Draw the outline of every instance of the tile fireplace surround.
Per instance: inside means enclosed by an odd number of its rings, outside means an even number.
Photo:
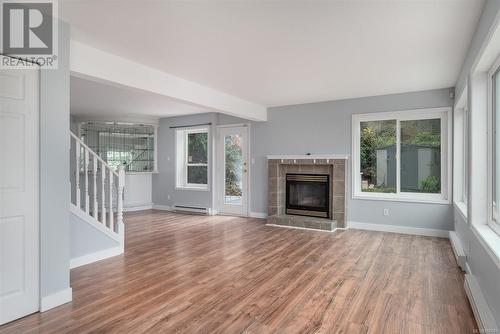
[[[325,230],[332,230],[336,227],[345,227],[346,217],[346,193],[347,175],[346,175],[348,156],[344,155],[275,155],[267,157],[268,165],[268,224],[307,228]],[[287,215],[285,214],[286,204],[286,173],[321,174],[328,174],[330,177],[330,190],[329,202],[331,215],[331,219]]]

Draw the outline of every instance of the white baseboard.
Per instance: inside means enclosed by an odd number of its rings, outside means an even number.
[[[262,212],[249,212],[249,217],[254,218],[260,218],[265,219],[267,218],[267,214]]]
[[[465,274],[464,287],[473,311],[479,331],[479,333],[498,333],[498,328],[492,313],[486,301],[478,283],[474,275]]]
[[[151,203],[147,203],[145,204],[137,205],[124,207],[123,210],[125,212],[131,212],[147,210],[153,209],[153,204]]]
[[[89,254],[78,257],[70,260],[70,269],[72,269],[88,264],[98,261],[122,254],[124,251],[122,247],[118,246],[119,247],[115,247],[103,250]]]
[[[156,210],[171,211],[172,211],[172,207],[167,205],[163,205],[153,204],[152,208]]]
[[[348,228],[357,229],[377,231],[386,232],[415,235],[430,236],[445,238],[449,238],[449,231],[445,230],[432,229],[422,228],[409,227],[393,225],[366,223],[355,222],[349,221],[347,224]]]
[[[61,305],[72,301],[72,288],[70,287],[66,289],[50,295],[49,296],[41,297],[40,304],[40,312],[44,312],[51,309]]]

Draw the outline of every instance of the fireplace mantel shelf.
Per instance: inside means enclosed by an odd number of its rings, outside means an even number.
[[[329,159],[336,160],[340,159],[347,160],[349,159],[349,155],[268,155],[267,158],[268,160],[275,159]]]

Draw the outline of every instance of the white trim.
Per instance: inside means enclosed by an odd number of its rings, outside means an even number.
[[[254,212],[250,211],[249,213],[249,217],[253,218],[257,218],[266,219],[268,215],[266,213],[262,212]]]
[[[147,210],[153,209],[153,203],[147,203],[145,204],[136,205],[125,207],[123,208],[123,212],[131,212]]]
[[[500,57],[498,57],[490,69],[487,76],[487,120],[488,126],[486,130],[488,134],[487,143],[487,182],[488,186],[487,193],[487,224],[494,232],[500,235],[500,218],[495,217],[496,211],[493,202],[493,193],[497,191],[495,183],[494,185],[494,179],[496,182],[496,171],[492,168],[495,163],[495,160],[500,160],[496,156],[497,152],[493,152],[493,141],[499,138],[493,138],[493,133],[496,128],[496,124],[494,124],[494,117],[496,106],[500,101],[496,101],[493,105],[493,100],[495,92],[493,92],[494,83],[493,82],[495,74],[500,75]],[[496,197],[496,206],[500,205],[500,199]],[[500,117],[500,115],[496,115],[496,117]],[[496,136],[500,136],[499,132]]]
[[[102,260],[122,254],[123,254],[124,250],[121,246],[111,248],[102,250],[92,253],[81,256],[70,260],[70,269],[72,269]]]
[[[490,228],[490,226],[486,224],[472,224],[472,231],[490,257],[496,265],[499,271],[500,269],[500,236]]]
[[[140,124],[154,126],[158,127],[159,123],[160,117],[140,116],[126,116],[124,117],[120,115],[111,115],[99,114],[101,115],[88,116],[84,116],[74,115],[74,121],[78,126],[78,130],[81,123],[89,122],[110,123],[123,124],[127,125]],[[81,133],[77,133],[79,137]]]
[[[381,201],[401,202],[418,203],[426,203],[440,205],[447,205],[451,204],[450,200],[443,199],[439,196],[432,196],[426,197],[425,194],[415,193],[394,194],[374,193],[366,193],[367,195],[362,194],[360,195],[353,195],[352,199],[360,200]],[[411,197],[415,194],[423,196],[420,198]],[[433,193],[429,195],[434,195]]]
[[[151,207],[155,210],[169,211],[173,211],[171,206],[167,205],[163,205],[153,204],[153,207]]]
[[[195,126],[175,129],[174,141],[175,149],[175,190],[202,191],[210,192],[212,180],[210,176],[212,169],[211,163],[213,158],[211,149],[212,141],[212,130],[210,125],[204,125],[202,126]],[[207,184],[192,184],[188,183],[188,168],[189,164],[188,159],[188,134],[207,133],[207,163],[193,164],[190,165],[202,166],[207,166]]]
[[[266,226],[276,227],[283,228],[294,229],[303,230],[321,232],[330,233],[337,232],[335,231],[339,228],[335,228],[334,230],[328,231],[330,230],[325,230],[308,228],[291,226],[283,225],[270,224],[266,224]]]
[[[495,319],[485,299],[478,282],[474,275],[466,274],[464,282],[464,288],[471,305],[478,327],[480,333],[498,333],[498,328],[496,324]]]
[[[343,154],[335,155],[324,154],[326,155],[319,154],[315,154],[317,155],[267,155],[267,160],[274,159],[322,159],[343,160],[347,160],[349,159],[349,155],[341,155]]]
[[[454,202],[455,211],[459,214],[466,224],[467,224],[468,221],[467,216],[467,205],[463,202]]]
[[[461,269],[465,271],[466,267],[466,260],[467,260],[464,249],[463,248],[459,238],[456,232],[454,231],[450,231],[449,233],[449,237],[453,252],[458,265]]]
[[[44,312],[54,308],[61,305],[68,303],[72,301],[72,289],[73,288],[69,287],[67,289],[60,291],[44,297],[41,297],[40,302],[40,312]]]
[[[443,230],[423,228],[408,227],[395,225],[378,224],[347,221],[347,228],[366,230],[395,233],[426,236],[429,236],[445,238],[449,238],[449,230]]]
[[[352,198],[354,199],[375,200],[396,201],[439,204],[451,204],[452,192],[452,120],[450,107],[440,107],[438,108],[432,108],[397,111],[375,113],[357,114],[352,115]],[[433,194],[400,192],[399,149],[399,137],[400,121],[430,119],[435,119],[437,118],[441,119],[441,194]],[[364,121],[379,121],[382,120],[396,120],[397,124],[396,126],[397,132],[396,138],[397,142],[397,165],[396,178],[397,193],[382,193],[362,192],[361,188],[360,159],[358,155],[360,148],[360,123]]]
[[[217,211],[222,215],[235,215],[249,217],[251,192],[251,174],[252,166],[251,161],[250,132],[251,134],[250,124],[231,125],[216,126],[215,143],[215,165],[216,172],[214,185],[215,203],[217,207]],[[225,165],[224,167],[225,161],[224,150],[225,148],[223,136],[224,132],[227,134],[242,134],[244,138],[244,146],[242,147],[244,156],[243,159],[246,164],[246,172],[245,179],[243,179],[243,189],[246,193],[242,198],[241,205],[224,204],[224,197],[225,187],[223,186],[225,182]],[[222,166],[217,165],[222,163]]]

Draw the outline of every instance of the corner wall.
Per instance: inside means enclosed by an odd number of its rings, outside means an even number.
[[[69,180],[69,119],[70,115],[69,98],[70,80],[69,65],[69,53],[70,27],[66,24],[59,21],[59,66],[57,70],[41,70],[40,101],[40,263],[40,290],[43,304],[44,298],[59,293],[70,291],[70,240],[69,207],[70,191]]]
[[[467,264],[470,268],[471,274],[475,276],[480,286],[483,295],[494,317],[498,327],[500,328],[500,268],[486,249],[480,238],[474,231],[469,221],[465,220],[460,214],[456,208],[453,216],[455,219],[454,228],[460,240],[465,253],[467,257]],[[485,4],[481,17],[474,35],[458,80],[456,84],[456,96],[459,96],[467,85],[467,81],[474,65],[481,53],[493,26],[500,14],[500,0],[488,0]],[[469,175],[471,181],[476,177],[483,177],[479,175]],[[476,163],[484,163],[484,161],[470,161],[471,164]],[[470,88],[469,90],[469,104],[471,101]],[[474,110],[472,107],[471,111],[473,114]],[[469,204],[472,202],[469,198]]]

